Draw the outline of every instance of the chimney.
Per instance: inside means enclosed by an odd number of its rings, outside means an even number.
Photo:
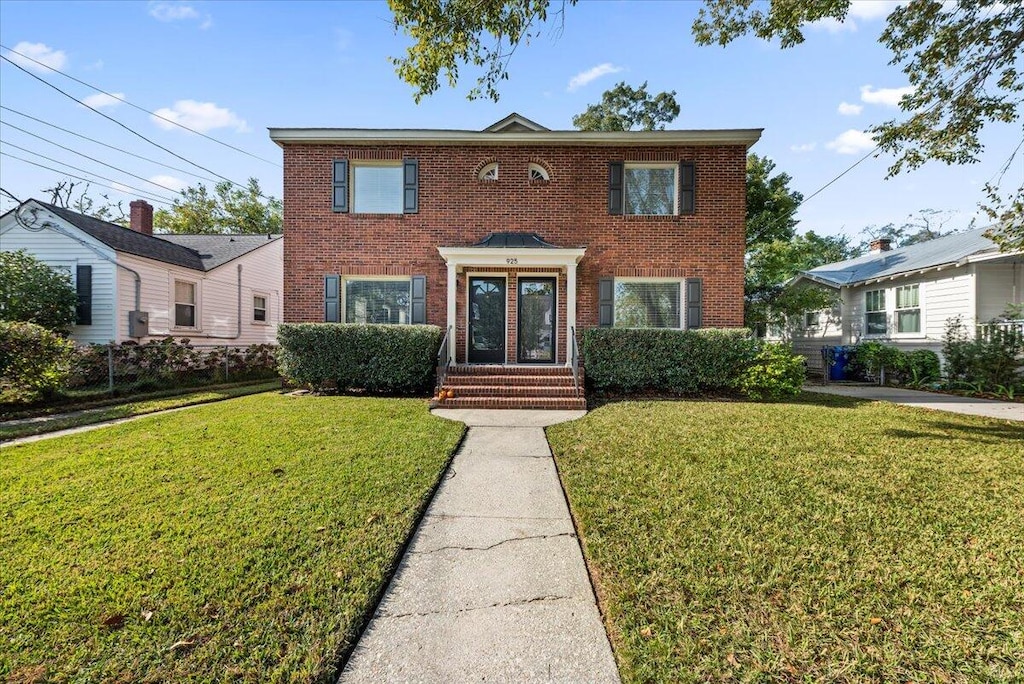
[[[135,200],[130,203],[130,229],[146,235],[153,235],[153,206],[144,200]]]
[[[875,254],[882,252],[891,251],[891,238],[876,238],[869,243],[870,253]],[[153,210],[150,207],[150,212]]]

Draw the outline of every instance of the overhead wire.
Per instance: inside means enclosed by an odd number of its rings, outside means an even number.
[[[53,89],[68,98],[98,114],[152,145],[185,162],[210,174],[230,183],[234,186],[244,189],[248,187],[228,178],[177,153],[145,136],[124,123],[81,101],[62,89],[39,76],[34,74],[4,55],[0,55],[0,58],[26,74]],[[263,194],[259,196],[269,199]]]
[[[133,103],[124,98],[109,92],[75,77],[67,73],[15,50],[0,43],[0,47],[10,52],[93,90],[143,112],[223,146],[256,159],[280,168],[281,164],[257,155],[196,130],[179,122],[151,111]]]
[[[140,194],[143,198],[158,202],[170,206],[173,204],[173,200],[160,197],[148,191],[122,184],[121,187],[117,187],[98,182],[95,178],[97,178],[115,183],[119,182],[97,175],[93,178],[76,175],[63,170],[44,165],[22,157],[5,152],[0,149],[0,156],[5,156],[14,159],[79,180],[123,193],[126,188]],[[70,168],[76,168],[65,164]],[[56,163],[64,164],[61,161]]]
[[[219,182],[218,180],[197,174],[194,172],[146,157],[133,152],[95,139],[27,114],[4,105],[0,105],[0,110],[4,110],[88,141],[122,153],[163,167],[167,169],[187,174],[193,177],[213,183]],[[0,122],[24,132],[29,132],[1,119]]]

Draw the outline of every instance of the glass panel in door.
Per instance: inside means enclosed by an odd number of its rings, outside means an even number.
[[[506,331],[505,318],[506,303],[505,298],[505,278],[471,277],[469,281],[470,296],[469,301],[469,342],[468,359],[470,363],[505,363],[505,335]]]
[[[556,311],[555,278],[521,278],[519,282],[518,315],[518,363],[552,363],[556,362],[555,351]]]

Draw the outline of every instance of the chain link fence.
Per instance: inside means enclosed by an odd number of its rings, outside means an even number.
[[[130,342],[118,344],[90,345],[77,350],[65,393],[72,396],[107,395],[125,396],[163,390],[183,389],[213,385],[273,379],[278,377],[275,345],[257,344],[246,346],[218,345],[194,345],[184,339],[168,339],[139,344]]]

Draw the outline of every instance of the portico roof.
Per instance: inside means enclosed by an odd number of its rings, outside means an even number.
[[[586,252],[585,248],[573,248],[559,247],[547,242],[536,233],[526,232],[492,232],[475,244],[467,246],[438,247],[438,251],[444,260],[451,265],[500,266],[565,266],[577,264]]]

